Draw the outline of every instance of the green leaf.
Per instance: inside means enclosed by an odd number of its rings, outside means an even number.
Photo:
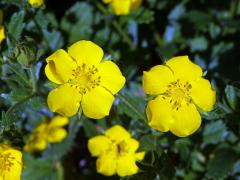
[[[88,39],[92,33],[93,32],[92,27],[94,21],[93,12],[93,7],[88,4],[84,2],[77,2],[68,10],[65,13],[64,17],[61,22],[61,27],[67,34],[68,32],[68,39],[69,43],[72,43],[77,41],[81,39]]]
[[[8,33],[16,40],[19,40],[21,36],[24,26],[25,26],[24,19],[25,14],[24,11],[21,11],[14,13],[11,18],[9,24],[7,26]]]
[[[240,100],[240,90],[238,88],[231,85],[227,85],[225,89],[225,93],[226,99],[230,107],[235,110],[237,108],[239,100]]]
[[[233,169],[235,161],[236,163],[238,159],[238,157],[235,152],[230,149],[219,149],[214,153],[213,158],[208,161],[207,166],[207,176],[211,178],[218,179],[225,179]]]
[[[210,112],[206,112],[200,111],[201,113],[201,115],[204,119],[209,120],[217,120],[222,118],[225,117],[226,113],[220,106],[217,106],[215,109]]]
[[[24,170],[22,174],[22,179],[27,180],[50,180],[57,180],[55,179],[61,180],[63,179],[62,175],[63,175],[62,171],[63,171],[61,166],[60,163],[56,162],[53,162],[49,160],[37,158],[36,160],[32,155],[25,153],[23,157],[24,157],[24,166],[25,166]]]
[[[220,119],[219,121],[213,122],[210,123],[206,125],[203,131],[203,142],[206,144],[216,144],[220,142],[224,141],[224,140],[226,137],[227,130],[225,125]]]
[[[92,121],[92,120],[89,119],[84,117],[82,121],[83,123],[83,127],[87,137],[89,137],[87,138],[93,137],[100,134],[99,133],[97,130],[95,125]],[[101,121],[100,119],[99,121]]]

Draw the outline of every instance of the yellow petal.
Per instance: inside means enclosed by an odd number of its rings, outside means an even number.
[[[49,127],[60,127],[64,126],[68,124],[69,120],[67,117],[59,116],[55,116],[50,122],[48,126]]]
[[[120,142],[120,147],[122,148],[129,153],[135,153],[137,150],[139,146],[139,143],[136,139],[130,138],[126,140],[121,143]]]
[[[136,160],[139,161],[143,160],[145,155],[145,152],[138,152],[140,153],[136,153],[135,156]]]
[[[102,0],[103,3],[107,4],[113,1],[111,0]]]
[[[78,109],[80,105],[81,96],[77,89],[73,88],[66,84],[67,85],[62,85],[59,87],[51,91],[48,96],[47,101],[49,108],[52,112],[56,112],[62,115],[62,116],[66,116],[68,117],[72,116],[77,113]]]
[[[136,165],[135,161],[136,161],[134,156],[130,154],[125,154],[127,155],[121,156],[117,159],[117,164],[116,171],[117,169],[117,174],[122,177],[126,176],[130,176],[137,173],[138,171],[138,167]]]
[[[97,160],[96,164],[97,168],[97,172],[102,174],[106,176],[111,176],[115,174],[116,170],[116,162],[115,157],[108,154],[104,155],[101,155]]]
[[[125,81],[125,77],[122,74],[117,65],[111,61],[105,61],[101,63],[100,64],[99,68],[98,66],[99,74],[101,77],[101,86],[105,87],[106,88],[110,91],[113,93],[111,94],[115,94],[124,86],[126,79]]]
[[[113,12],[117,15],[125,15],[129,14],[130,10],[131,2],[131,0],[114,0],[111,2],[111,6],[113,10]]]
[[[198,80],[191,82],[192,87],[191,92],[191,96],[195,104],[199,107],[204,111],[208,111],[207,112],[212,110],[216,101],[216,92],[213,90],[209,81],[203,78],[199,78]]]
[[[47,63],[47,65],[45,68],[45,73],[49,80],[50,80],[58,84],[65,82],[67,82],[72,76],[73,70],[76,69],[77,65],[74,61],[67,53],[67,52],[62,49],[60,49],[55,52],[46,59]]]
[[[6,38],[5,35],[5,31],[4,26],[0,25],[0,43]]]
[[[75,43],[71,46],[69,47],[68,52],[72,58],[76,60],[77,63],[80,67],[82,64],[91,65],[97,65],[99,64],[103,57],[103,52],[102,48],[90,41],[82,40]]]
[[[92,156],[99,156],[104,153],[109,149],[112,144],[111,140],[105,136],[101,135],[94,137],[90,139],[89,138],[88,144],[88,148]]]
[[[131,10],[135,10],[136,9],[141,5],[142,1],[143,0],[132,0],[131,3]]]
[[[49,128],[47,134],[47,140],[51,143],[56,143],[60,142],[64,139],[65,139],[67,135],[67,131],[65,129],[61,128]]]
[[[201,123],[201,117],[194,104],[190,104],[188,105],[184,103],[182,103],[182,105],[178,110],[177,112],[175,109],[174,113],[175,112],[173,116],[174,116],[174,123],[171,125],[170,130],[171,132],[177,136],[181,137],[185,137],[190,135],[193,133],[200,127]]]
[[[149,126],[162,132],[166,132],[170,130],[169,129],[174,120],[172,116],[172,109],[171,105],[168,100],[163,99],[162,96],[159,96],[155,99],[150,101],[147,106],[146,111]]]
[[[105,131],[105,135],[109,137],[109,138],[117,143],[118,143],[124,140],[128,140],[131,136],[130,133],[121,126],[120,125],[116,125],[112,127]]]
[[[8,154],[12,159],[11,161],[12,165],[9,169],[8,171],[4,171],[4,176],[3,180],[20,180],[21,176],[22,168],[22,154],[21,152],[17,150],[11,149],[12,150],[8,150],[4,152],[3,156]],[[1,171],[0,173],[1,175]]]
[[[195,64],[189,60],[188,56],[179,56],[171,59],[166,62],[166,65],[170,67],[172,70],[176,79],[192,80],[194,80],[201,77],[203,74],[201,67],[196,64]]]
[[[170,82],[174,81],[174,77],[170,69],[166,66],[161,65],[157,65],[150,69],[150,71],[144,71],[143,78],[143,82],[142,80],[144,92],[147,94],[158,94],[163,93],[166,91],[167,87]]]
[[[44,3],[44,1],[42,0],[28,0],[29,4],[35,7],[38,7],[43,5]]]
[[[96,119],[100,119],[108,115],[109,115],[110,110],[113,103],[114,99],[113,95],[108,91],[102,87],[98,86],[89,91],[85,94],[83,95],[82,102],[82,108],[85,115],[90,118]]]

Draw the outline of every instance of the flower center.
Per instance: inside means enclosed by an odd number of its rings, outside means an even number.
[[[93,88],[94,88],[100,84],[101,76],[97,76],[98,69],[93,65],[91,67],[87,67],[86,64],[82,64],[82,66],[78,66],[77,68],[73,70],[72,78],[70,80],[69,78],[68,84],[69,82],[70,86],[75,88],[79,90],[79,93],[84,94],[88,91],[89,91]]]
[[[8,154],[4,154],[0,155],[0,174],[1,176],[4,175],[4,174],[7,170],[9,172],[11,168],[14,164],[13,162],[15,159],[15,157],[12,157],[10,153],[6,153]]]
[[[168,87],[168,88],[162,97],[164,98],[162,99],[169,99],[171,104],[172,104],[172,109],[174,109],[178,110],[181,106],[182,102],[185,101],[188,106],[190,102],[191,104],[191,99],[189,95],[190,95],[190,91],[192,87],[190,83],[188,81],[182,82],[181,83],[180,79],[177,79],[177,81],[175,81],[169,84]]]

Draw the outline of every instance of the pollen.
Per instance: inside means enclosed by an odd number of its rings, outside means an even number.
[[[171,102],[172,108],[173,110],[177,110],[178,111],[184,101],[188,106],[191,102],[190,93],[192,86],[188,81],[180,81],[180,79],[175,80],[177,81],[171,82],[168,86],[168,88],[162,97],[164,99],[169,100],[170,104]]]
[[[92,89],[100,85],[101,80],[101,76],[98,76],[98,69],[93,65],[88,67],[86,64],[82,64],[81,66],[77,66],[77,68],[75,69],[73,69],[72,77],[68,82],[70,86],[75,88],[78,89],[80,94],[85,94]]]

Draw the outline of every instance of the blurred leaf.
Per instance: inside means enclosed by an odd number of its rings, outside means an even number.
[[[156,139],[154,135],[150,134],[142,136],[140,140],[140,144],[139,151],[151,151],[153,150],[155,145],[156,145]]]
[[[85,132],[87,137],[89,138],[93,137],[100,134],[99,133],[97,130],[95,124],[91,121],[93,120],[84,117],[82,120],[83,126]],[[99,121],[101,121],[100,119]]]
[[[203,132],[203,142],[206,144],[218,144],[220,142],[224,141],[225,137],[226,139],[227,130],[225,124],[220,120],[218,121],[212,122],[206,125]]]
[[[126,19],[130,18],[129,17],[136,20],[139,24],[150,24],[154,19],[154,12],[149,9],[143,8],[145,7],[140,7],[139,9],[133,12],[128,16],[130,17],[125,16],[127,17],[121,17]]]
[[[220,149],[216,151],[213,158],[208,161],[207,166],[207,173],[208,177],[216,179],[225,179],[230,173],[233,169],[234,164],[236,161],[236,160],[238,157],[235,152],[230,149]]]
[[[85,2],[76,2],[71,8],[65,12],[65,15],[61,22],[61,27],[64,31],[68,33],[68,42],[71,43],[75,42],[82,39],[89,39],[89,38],[92,33],[92,27],[94,20],[93,14],[94,15],[92,6]]]
[[[59,180],[63,180],[62,173],[62,168],[60,164],[56,162],[53,162],[49,160],[38,158],[39,159],[35,159],[32,155],[25,153],[23,157],[24,157],[24,165],[25,167],[22,175],[22,179],[27,180],[54,180],[58,179]]]
[[[201,36],[203,37],[197,37],[191,40],[190,43],[190,48],[191,52],[199,51],[203,51],[207,49],[208,45],[208,42],[205,37]]]

